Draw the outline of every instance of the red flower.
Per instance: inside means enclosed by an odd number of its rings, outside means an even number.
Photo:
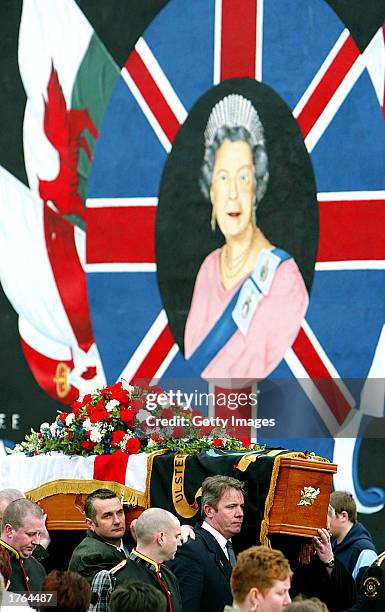
[[[173,428],[173,437],[176,438],[183,438],[185,434],[185,431],[183,427],[179,426]]]
[[[125,446],[126,451],[132,454],[136,454],[138,451],[140,447],[140,440],[136,438],[129,438]]]
[[[151,393],[162,394],[164,393],[163,389],[156,385],[149,388],[149,389]]]
[[[139,412],[143,407],[143,402],[139,400],[135,400],[131,402],[131,405],[135,413],[135,414]]]
[[[158,433],[155,433],[151,434],[151,439],[155,442],[161,441],[160,440],[160,435]]]
[[[223,442],[221,438],[216,437],[213,441],[213,445],[216,447],[221,447],[223,446]]]
[[[116,384],[110,387],[111,393],[110,399],[116,399],[120,403],[125,406],[129,405],[129,400],[130,400],[128,391],[125,389],[123,389],[121,383],[116,383]]]
[[[162,410],[161,417],[165,419],[170,420],[174,415],[174,414],[171,408],[166,408]]]
[[[70,432],[68,432],[67,436],[69,440],[73,439],[73,434]]]
[[[75,415],[77,417],[81,408],[82,408],[82,403],[77,401],[75,401],[74,403],[73,401],[72,407],[71,405],[72,411]]]
[[[247,437],[239,437],[238,439],[242,442],[242,446],[245,447],[249,447],[251,443],[251,439]]]
[[[85,441],[84,440],[81,444],[81,447],[89,451],[93,449],[94,447],[94,443],[89,440]]]
[[[87,394],[82,398],[84,399],[80,402],[81,406],[85,406],[86,404],[90,402],[91,398],[91,394]]]
[[[110,386],[109,389],[111,392],[112,393],[118,392],[122,391],[122,383],[119,381],[113,385]]]
[[[100,415],[101,417],[101,413],[95,410],[89,414],[89,418],[91,423],[95,423],[101,420]]]
[[[213,426],[203,426],[199,427],[200,436],[204,437],[209,436],[213,428],[211,427]]]
[[[65,421],[66,417],[70,414],[67,412],[62,412],[58,415],[58,419],[64,424],[65,424]]]
[[[117,430],[112,433],[111,446],[116,446],[119,444],[126,434],[127,433],[122,430]]]
[[[128,425],[131,425],[134,421],[134,410],[130,407],[126,408],[123,408],[120,412],[120,418],[122,421]]]

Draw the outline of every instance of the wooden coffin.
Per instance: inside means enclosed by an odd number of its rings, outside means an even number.
[[[327,513],[332,483],[333,474],[337,471],[337,466],[331,463],[310,459],[282,457],[273,495],[272,505],[268,514],[269,522],[268,530],[270,534],[285,534],[311,537],[317,534],[318,528],[327,526]],[[47,514],[47,530],[85,530],[84,503],[88,493],[58,493],[44,497],[38,502]],[[144,508],[144,504],[124,502],[127,529],[132,519],[138,516]]]
[[[269,515],[269,534],[283,534],[312,537],[317,534],[317,528],[327,528],[327,516],[329,501],[332,485],[333,474],[337,472],[337,465],[332,463],[310,459],[294,458],[282,458],[277,481],[275,488],[273,502]]]

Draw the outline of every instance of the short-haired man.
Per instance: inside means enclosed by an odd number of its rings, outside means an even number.
[[[34,550],[40,541],[40,535],[45,531],[45,518],[40,506],[26,499],[17,499],[6,506],[3,516],[0,545],[7,549],[11,560],[12,572],[9,590],[14,592],[39,590],[46,573],[44,567],[32,556]]]
[[[230,604],[232,600],[230,585],[230,578],[235,559],[231,538],[240,532],[243,520],[244,498],[244,483],[232,477],[218,475],[206,478],[202,484],[201,510],[203,521],[202,525],[195,528],[196,539],[187,541],[178,551],[174,561],[169,564],[178,579],[182,598],[184,612],[222,612],[225,605]]]
[[[137,520],[136,527],[137,544],[129,555],[128,559],[121,562],[109,572],[103,571],[96,574],[92,586],[92,591],[98,593],[99,600],[95,607],[93,612],[106,612],[110,593],[107,587],[112,584],[111,575],[113,578],[113,588],[133,582],[139,582],[153,586],[167,598],[167,612],[182,612],[182,603],[177,580],[170,569],[163,563],[174,558],[178,545],[181,544],[181,527],[178,519],[169,512],[160,508],[151,508],[144,511]]]
[[[69,564],[69,570],[77,572],[83,576],[91,583],[95,574],[104,569],[109,570],[122,560],[127,558],[128,552],[124,547],[122,538],[125,532],[125,516],[122,504],[115,492],[108,489],[97,489],[87,497],[84,508],[88,529],[85,537],[73,551]]]
[[[49,555],[46,549],[52,541],[45,525],[40,537],[40,543],[35,548],[33,552],[34,558],[41,562],[44,566],[48,563]],[[8,504],[19,499],[25,499],[26,497],[22,491],[16,489],[8,488],[0,491],[0,526],[2,522],[4,511]]]
[[[357,519],[357,508],[356,503],[351,493],[344,491],[334,491],[330,497],[330,503],[335,512],[335,516],[330,519],[330,529],[334,539],[332,543],[334,555],[339,561],[343,563],[356,581],[357,585],[360,585],[363,574],[367,568],[377,558],[377,553],[371,537],[368,531]]]

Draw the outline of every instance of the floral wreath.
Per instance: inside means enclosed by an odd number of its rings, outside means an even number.
[[[164,397],[168,395],[159,387],[142,387],[129,385],[126,389],[121,381],[115,384],[98,389],[73,403],[70,412],[60,411],[52,424],[42,423],[38,432],[33,429],[16,448],[16,452],[22,452],[29,456],[43,454],[56,451],[68,455],[79,455],[83,456],[112,454],[118,451],[133,454],[163,449],[190,454],[212,448],[231,450],[243,450],[260,448],[257,444],[252,444],[249,438],[236,438],[225,430],[204,425],[199,427],[194,424],[194,417],[202,416],[201,412],[170,402],[165,406]],[[151,405],[156,407],[149,410],[147,401],[150,393]],[[154,420],[162,421],[162,426],[153,426]]]

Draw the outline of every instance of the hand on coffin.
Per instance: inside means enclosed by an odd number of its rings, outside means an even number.
[[[313,536],[313,543],[315,551],[319,558],[322,563],[328,566],[327,568],[331,574],[332,567],[332,563],[334,560],[334,556],[332,548],[330,539],[330,535],[327,529],[323,528],[318,529],[318,536]]]

